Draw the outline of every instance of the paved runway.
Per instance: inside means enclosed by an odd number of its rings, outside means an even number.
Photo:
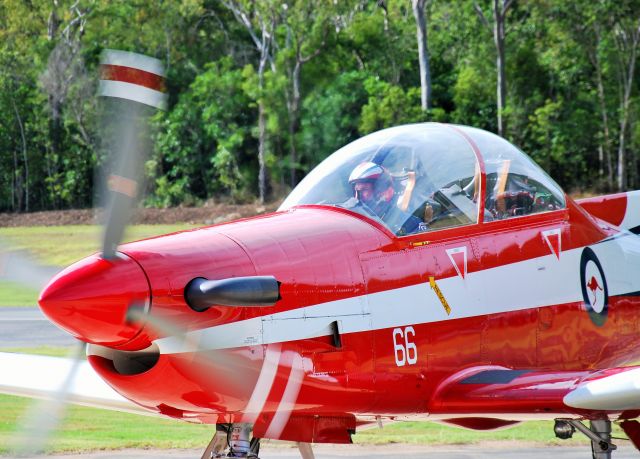
[[[494,447],[486,444],[477,445],[435,446],[434,447],[396,444],[380,446],[342,445],[316,445],[314,449],[316,459],[363,459],[367,458],[380,459],[428,459],[432,458],[443,459],[539,459],[540,457],[570,459],[588,459],[592,458],[589,446],[579,447],[548,447],[542,446],[538,448],[528,446],[520,447],[516,444],[498,444]],[[142,458],[165,459],[200,459],[202,450],[123,450],[125,451],[87,453],[79,455],[62,455],[50,456],[58,459],[138,459]],[[270,447],[265,444],[260,455],[260,459],[291,459],[300,457],[297,448]],[[640,455],[632,446],[626,442],[619,445],[619,449],[613,453],[613,459],[637,459]],[[37,458],[24,458],[20,459],[37,459]]]
[[[66,333],[59,329],[46,319],[38,307],[4,307],[0,309],[0,348],[33,347],[45,346],[68,347],[73,346],[76,341]]]

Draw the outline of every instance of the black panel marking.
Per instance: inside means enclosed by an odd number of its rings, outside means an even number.
[[[531,370],[486,370],[471,376],[461,381],[460,384],[507,384],[524,374],[531,372]]]
[[[597,242],[592,245],[596,245],[608,242],[621,238],[631,236],[630,232],[623,231],[619,233],[618,233],[613,236],[608,237]],[[638,227],[639,229],[640,231],[640,227]]]
[[[332,333],[333,346],[336,348],[342,348],[342,343],[341,336],[338,323],[339,322],[335,321],[330,324],[330,328]]]

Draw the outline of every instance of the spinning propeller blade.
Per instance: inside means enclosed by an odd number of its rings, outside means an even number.
[[[117,246],[121,242],[125,228],[131,217],[140,192],[144,162],[150,150],[149,120],[156,110],[165,108],[167,98],[164,85],[164,69],[160,60],[134,53],[112,50],[106,50],[103,54],[100,69],[100,79],[99,94],[102,98],[104,107],[103,140],[104,148],[109,152],[108,167],[109,172],[102,177],[102,198],[107,200],[102,247],[102,258],[111,259],[116,257]],[[75,356],[59,389],[50,399],[34,405],[29,411],[24,425],[19,433],[14,451],[20,455],[42,452],[64,416],[70,390],[73,386],[85,348],[85,343],[80,343]],[[0,279],[5,279],[42,289],[55,273],[52,269],[43,268],[26,256],[0,245]]]
[[[79,342],[73,353],[73,360],[64,379],[61,383],[56,393],[50,398],[42,400],[31,405],[27,412],[23,423],[16,436],[13,451],[18,455],[25,455],[42,453],[53,435],[64,419],[68,404],[69,393],[74,384],[85,350],[85,343]]]
[[[131,308],[127,316],[129,320],[144,323],[162,334],[181,341],[181,348],[193,352],[206,364],[207,362],[218,367],[223,366],[228,370],[222,374],[216,374],[216,378],[228,378],[230,384],[250,395],[243,411],[242,423],[255,424],[268,402],[278,404],[267,425],[262,426],[262,432],[266,438],[279,438],[288,422],[297,400],[305,375],[302,357],[297,352],[288,350],[280,343],[267,345],[257,375],[255,369],[242,366],[242,359],[233,358],[228,349],[213,350],[209,349],[201,349],[198,331],[186,332],[168,321],[151,315],[140,308]],[[285,378],[286,374],[286,379],[283,392],[276,395],[272,393],[278,377]]]
[[[101,198],[107,201],[101,254],[92,262],[98,266],[102,261],[114,266],[123,265],[117,253],[126,226],[131,218],[142,188],[143,165],[150,152],[149,119],[157,109],[163,109],[166,103],[164,88],[164,70],[160,61],[134,53],[106,50],[101,61],[100,95],[104,106],[103,141],[104,148],[109,154],[107,173],[102,177]],[[266,346],[264,356],[241,349],[199,349],[198,331],[186,332],[174,324],[150,314],[149,309],[123,305],[121,312],[126,312],[126,319],[117,318],[115,326],[128,326],[135,324],[152,328],[161,334],[183,343],[181,347],[193,349],[196,357],[203,362],[194,371],[223,370],[215,376],[227,381],[240,397],[248,397],[245,410],[248,422],[264,410],[269,410],[272,418],[265,432],[273,438],[278,437],[289,420],[304,378],[302,356],[280,344]],[[196,278],[186,291],[189,304],[197,310],[204,310],[214,304],[233,306],[266,306],[275,304],[280,298],[279,284],[273,276],[252,276],[211,281]],[[54,399],[50,406],[36,406],[37,417],[48,420],[41,422],[29,421],[23,430],[25,439],[18,445],[18,452],[36,452],[42,450],[63,416],[69,389],[73,384],[80,360],[79,354]],[[50,285],[40,301],[44,311],[46,307],[57,309],[56,305],[78,299],[75,295],[64,295]],[[84,290],[76,278],[71,286],[64,285],[65,289]],[[277,385],[285,388],[278,396],[271,393]],[[45,409],[54,414],[41,416]],[[81,308],[80,303],[73,303],[73,308]],[[111,356],[115,356],[118,351],[112,348]],[[86,338],[82,332],[75,335]],[[58,284],[64,284],[63,280],[57,279]]]
[[[41,290],[60,269],[50,266],[45,266],[37,262],[26,252],[13,250],[6,246],[0,243],[0,280],[3,280],[17,283],[33,289]]]
[[[136,53],[112,50],[105,50],[101,61],[99,94],[104,101],[103,146],[109,153],[109,172],[102,178],[103,184],[102,198],[106,200],[106,217],[103,236],[102,251],[104,258],[112,259],[123,236],[124,230],[131,217],[140,192],[144,162],[150,150],[149,119],[157,110],[166,108],[166,96],[164,82],[164,69],[162,61]],[[39,289],[43,288],[58,270],[54,268],[42,266],[25,254],[12,250],[0,243],[0,280],[8,280]]]
[[[104,258],[109,259],[114,257],[118,246],[122,239],[125,228],[131,217],[142,187],[143,166],[148,157],[151,146],[149,131],[149,119],[157,109],[164,109],[166,105],[166,96],[164,82],[164,68],[161,61],[139,54],[113,50],[106,50],[102,55],[99,93],[103,98],[105,117],[103,128],[103,145],[109,153],[109,173],[103,178],[105,190],[103,198],[107,198],[107,210],[103,236],[102,253]]]
[[[175,340],[180,342],[184,348],[193,350],[198,361],[197,367],[202,371],[210,370],[218,380],[224,379],[231,386],[243,391],[250,391],[253,386],[249,376],[253,370],[247,365],[245,360],[234,358],[233,353],[226,349],[197,352],[200,343],[196,334],[187,331],[165,319],[154,316],[137,307],[131,307],[127,314],[127,322],[149,327],[159,334],[170,337]],[[224,373],[216,372],[215,368],[225,367]]]

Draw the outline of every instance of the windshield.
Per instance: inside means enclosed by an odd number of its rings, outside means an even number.
[[[281,210],[304,204],[318,204],[346,208],[380,222],[398,236],[476,223],[482,210],[484,222],[506,219],[566,208],[565,196],[560,187],[536,164],[525,154],[506,140],[492,133],[474,128],[433,123],[424,123],[391,128],[368,135],[342,148],[330,156],[309,174],[293,191],[281,206]],[[478,209],[484,192],[484,209]],[[479,161],[483,162],[484,174],[483,181]],[[479,159],[474,152],[472,143],[478,149]]]
[[[565,208],[566,204],[563,191],[546,173],[525,154],[506,140],[494,134],[478,129],[467,127],[459,127],[472,138],[481,152],[484,163],[486,179],[485,221],[506,219]]]
[[[281,206],[281,210],[304,204],[316,204],[336,206],[346,208],[381,222],[395,234],[402,235],[467,224],[476,223],[478,218],[477,180],[473,180],[479,172],[476,156],[466,139],[454,129],[441,124],[427,123],[391,128],[368,135],[344,147],[327,158],[299,184]]]

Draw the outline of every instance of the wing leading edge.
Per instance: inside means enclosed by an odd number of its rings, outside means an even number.
[[[67,358],[20,354],[0,352],[0,393],[34,398],[49,399],[54,398],[59,394],[74,363],[74,359]],[[144,415],[155,415],[157,414],[133,403],[116,392],[99,377],[86,361],[81,361],[76,371],[76,376],[67,391],[68,402],[79,405]]]
[[[604,413],[628,419],[637,417],[640,409],[640,366],[634,366],[601,370],[573,371],[514,370],[498,367],[478,367],[464,370],[446,379],[437,389],[429,406],[429,415],[480,416],[544,414],[546,418],[551,415],[564,416],[576,416],[591,418],[600,416]]]

